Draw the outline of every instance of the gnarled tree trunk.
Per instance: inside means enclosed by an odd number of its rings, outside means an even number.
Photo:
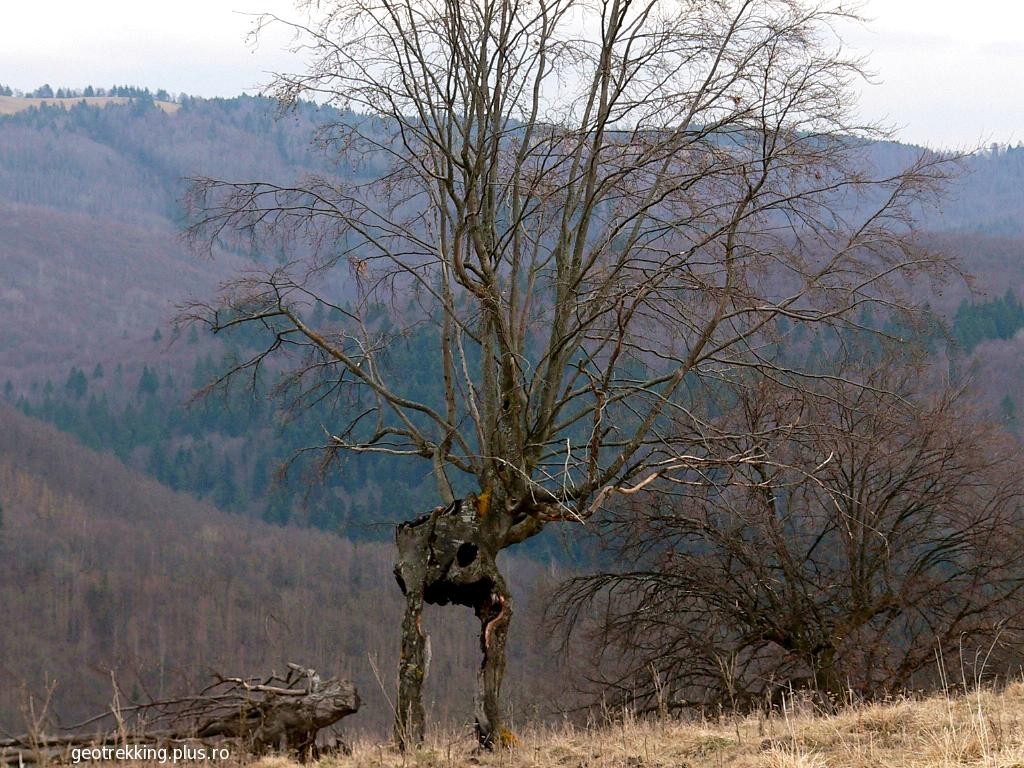
[[[428,672],[429,656],[427,649],[429,640],[422,627],[422,618],[424,585],[421,570],[416,563],[411,567],[403,569],[401,560],[394,570],[405,595],[406,603],[402,626],[402,641],[399,665],[399,689],[394,736],[399,747],[404,749],[407,745],[421,743],[424,737],[425,717],[422,701],[422,687]]]
[[[412,522],[400,524],[395,531],[399,558],[394,572],[407,601],[402,628],[402,653],[399,670],[399,689],[395,737],[401,748],[422,741],[424,726],[422,688],[429,666],[429,642],[420,622],[423,604],[456,604],[471,607],[480,621],[482,658],[474,707],[478,740],[482,747],[489,748],[509,740],[508,731],[504,727],[499,696],[505,665],[505,648],[512,611],[511,596],[496,564],[496,557],[505,542],[509,527],[500,508],[490,511],[489,493],[454,501],[449,507],[439,507]]]
[[[501,575],[495,570],[495,578],[488,596],[473,608],[482,625],[480,638],[482,657],[481,665],[478,675],[478,687],[474,710],[477,736],[481,745],[490,749],[496,743],[504,745],[511,739],[509,732],[502,724],[502,715],[499,697],[505,666],[506,643],[512,612],[512,600]]]

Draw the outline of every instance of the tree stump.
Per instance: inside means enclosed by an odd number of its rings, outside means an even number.
[[[316,757],[316,737],[320,730],[357,711],[360,705],[360,700],[354,684],[343,680],[331,679],[302,694],[285,689],[260,691],[262,698],[243,702],[237,712],[219,716],[202,724],[195,733],[200,739],[218,736],[242,739],[254,754],[260,755],[269,750],[295,753],[303,760]]]

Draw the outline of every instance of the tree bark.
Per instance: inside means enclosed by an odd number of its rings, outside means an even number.
[[[843,699],[844,691],[844,684],[837,667],[836,649],[829,645],[821,649],[817,649],[811,653],[811,665],[816,697],[820,708],[826,712],[834,712]]]
[[[397,745],[403,750],[408,746],[420,743],[424,740],[425,716],[422,700],[422,687],[427,674],[426,635],[422,629],[423,590],[421,583],[414,588],[407,588],[405,612],[402,624],[402,645],[399,666],[399,690],[394,735]]]
[[[511,739],[510,731],[504,726],[500,701],[500,691],[505,669],[507,636],[512,614],[512,600],[502,577],[498,572],[490,594],[474,608],[481,625],[480,645],[483,658],[478,675],[478,688],[475,708],[476,732],[480,745],[491,750],[495,744],[506,745]]]
[[[477,735],[481,746],[489,749],[508,740],[500,705],[500,690],[505,667],[505,649],[512,612],[511,596],[496,564],[496,556],[510,527],[500,506],[492,510],[487,494],[454,501],[449,507],[439,507],[412,522],[400,524],[395,531],[398,554],[395,575],[406,598],[406,611],[402,629],[402,655],[400,663],[395,735],[398,745],[403,748],[422,741],[424,726],[422,687],[429,661],[426,638],[420,620],[423,604],[457,604],[473,608],[481,623],[481,650],[483,655],[474,707]]]

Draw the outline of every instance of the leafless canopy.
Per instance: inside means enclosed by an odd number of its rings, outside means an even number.
[[[874,175],[864,147],[879,131],[857,123],[848,108],[861,65],[845,56],[832,26],[853,18],[845,3],[789,0],[339,0],[303,3],[309,22],[291,23],[310,67],[304,75],[278,75],[274,89],[285,102],[314,97],[344,110],[323,133],[326,150],[338,153],[337,174],[282,184],[199,179],[192,192],[193,238],[206,246],[283,238],[293,247],[293,262],[228,284],[217,301],[190,311],[216,328],[258,322],[272,331],[266,353],[299,352],[292,383],[311,392],[327,383],[355,387],[368,399],[355,418],[328,426],[328,448],[418,456],[430,460],[443,501],[451,502],[453,474],[466,473],[498,499],[508,518],[501,547],[533,534],[548,520],[585,517],[596,494],[641,479],[668,457],[666,425],[690,418],[685,382],[750,367],[775,368],[764,344],[782,316],[794,325],[845,322],[850,311],[869,301],[894,301],[894,288],[911,273],[936,265],[913,244],[911,211],[944,175],[944,162],[925,156],[898,173]],[[442,386],[429,402],[411,396],[405,371],[389,368],[385,352],[394,341],[412,337]],[[313,323],[310,309],[315,298],[336,306],[335,322]],[[388,323],[372,320],[369,308],[387,306]],[[261,353],[235,370],[257,366],[267,358]]]

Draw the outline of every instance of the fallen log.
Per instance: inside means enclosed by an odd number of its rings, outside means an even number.
[[[305,758],[315,751],[317,733],[359,709],[360,700],[355,687],[351,682],[332,679],[320,684],[316,689],[298,695],[293,691],[263,691],[261,700],[246,700],[237,711],[207,720],[195,733],[201,739],[217,736],[243,739],[248,743],[250,751],[258,755],[272,748],[282,752],[291,751]]]
[[[349,681],[335,678],[322,679],[312,670],[289,663],[289,672],[283,679],[274,674],[263,680],[215,676],[215,682],[199,693],[168,700],[116,706],[110,711],[63,730],[74,731],[88,726],[92,730],[53,734],[28,734],[0,740],[0,765],[58,761],[67,757],[75,748],[143,745],[166,750],[168,755],[181,745],[198,744],[209,748],[230,741],[240,750],[256,755],[274,751],[292,754],[303,762],[318,757],[317,737],[319,732],[359,710],[360,700],[356,687]]]

